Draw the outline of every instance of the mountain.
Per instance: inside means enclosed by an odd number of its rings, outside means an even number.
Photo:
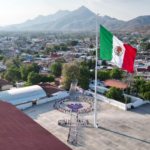
[[[144,33],[150,33],[150,24],[142,26],[137,26],[131,29],[125,31],[133,32]]]
[[[0,30],[38,30],[36,31],[43,30],[82,30],[95,29],[96,25],[96,14],[91,11],[87,8],[83,6],[72,12],[65,10],[67,11],[61,11],[61,10],[56,13],[52,15],[44,16],[39,16],[36,18],[32,20],[28,20],[25,22],[21,24],[12,25],[2,28],[0,28]],[[108,16],[99,16],[98,19],[98,23],[110,30],[130,29],[134,27],[150,24],[150,16],[141,16],[131,20],[127,21],[117,20],[116,18],[112,18]]]
[[[32,20],[27,20],[26,22],[19,24],[11,25],[6,27],[10,27],[14,26],[19,29],[20,28],[21,28],[33,25],[38,24],[49,22],[54,21],[67,15],[71,12],[67,10],[62,11],[64,10],[59,10],[59,11],[54,14],[53,14],[46,16],[39,15],[39,16]]]
[[[150,24],[150,15],[146,15],[148,16],[140,16],[136,18],[129,21],[125,22],[125,24],[120,27],[126,29],[131,29],[137,26],[141,26]]]

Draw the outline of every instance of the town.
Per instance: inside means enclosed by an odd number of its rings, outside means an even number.
[[[6,0],[7,2],[0,3],[2,7],[0,30],[0,129],[0,150],[67,150],[150,150],[150,144],[149,128],[150,122],[150,16],[148,16],[149,6],[150,2],[140,3],[142,2],[110,1],[85,0],[83,1],[69,1],[65,3],[59,0],[53,1],[30,1],[30,7],[27,1],[20,1],[13,3]],[[6,10],[12,13],[8,18]],[[123,9],[128,6],[128,11]],[[140,7],[136,5],[141,3]]]

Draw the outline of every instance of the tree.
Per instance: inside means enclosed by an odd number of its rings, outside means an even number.
[[[87,63],[87,64],[90,70],[91,69],[92,69],[93,64],[92,66],[92,60],[90,58]]]
[[[120,88],[112,87],[111,87],[107,93],[106,96],[108,98],[114,99],[119,101],[124,102],[125,101],[124,97],[123,92]]]
[[[119,69],[113,69],[112,71],[111,69],[110,76],[112,79],[118,79],[120,80],[122,77],[122,75],[124,71]]]
[[[47,78],[47,82],[54,82],[55,81],[55,77],[51,75],[48,75]]]
[[[36,53],[35,57],[39,57],[38,53],[37,55]]]
[[[97,71],[97,77],[100,81],[104,81],[105,80],[110,79],[110,72],[108,71]]]
[[[150,91],[146,92],[144,95],[144,99],[146,100],[150,100]]]
[[[141,93],[144,93],[145,89],[145,86],[143,90],[142,88],[146,81],[142,78],[141,79],[137,79],[133,82],[132,86],[135,91],[136,91],[136,95],[138,95],[140,89]]]
[[[150,81],[146,82],[144,79],[140,79],[140,84],[139,88],[140,96],[143,97],[144,97],[144,94],[149,91],[150,91]]]
[[[67,46],[60,46],[60,50],[63,51],[64,51],[68,50]]]
[[[27,41],[27,45],[28,43],[29,45],[33,43],[29,41]]]
[[[52,50],[51,48],[46,48],[45,50],[45,54],[49,55]]]
[[[37,73],[36,73],[33,71],[29,73],[27,82],[30,83],[34,84],[38,84],[41,80],[41,76]]]
[[[47,75],[41,75],[41,82],[54,82],[55,80],[54,76],[50,75],[46,76]]]
[[[71,62],[63,64],[62,74],[63,78],[63,82],[64,88],[65,86],[68,90],[70,88],[70,84],[71,84],[74,78],[79,79],[80,75],[80,72],[79,63],[75,61],[71,61]]]
[[[14,82],[22,80],[21,79],[21,73],[19,68],[15,65],[11,65],[7,70],[7,72],[4,77],[7,81]]]
[[[26,53],[30,53],[30,50],[28,49],[24,52]]]
[[[11,65],[15,64],[14,63],[8,60],[8,61],[5,62],[5,65],[8,69]]]
[[[40,69],[40,68],[37,63],[32,63],[31,67],[32,67],[34,72],[39,73]]]
[[[79,41],[71,41],[66,43],[68,44],[66,45],[75,46],[76,46],[78,42]]]
[[[3,60],[4,56],[0,56],[0,60]]]
[[[96,51],[90,51],[90,55],[93,55],[91,56],[96,55]]]
[[[53,44],[52,46],[52,50],[60,50],[60,46]]]
[[[90,47],[91,49],[95,47],[93,45],[89,45],[89,49]]]
[[[22,87],[32,86],[33,84],[32,83],[28,83],[28,82]]]
[[[56,77],[61,76],[62,66],[62,64],[58,62],[57,62],[53,64],[52,63],[51,70],[51,71]]]
[[[107,64],[106,60],[103,60],[102,63],[102,65],[107,66]]]
[[[89,84],[90,72],[88,67],[84,66],[80,66],[80,76],[78,80],[78,82],[81,88],[85,89],[86,90],[90,89],[89,88]]]
[[[44,46],[43,47],[42,45],[41,50],[44,50]]]

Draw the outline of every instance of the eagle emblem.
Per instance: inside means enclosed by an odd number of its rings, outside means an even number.
[[[115,50],[115,53],[117,56],[121,56],[123,53],[123,51],[121,47],[120,46],[116,46],[114,52]]]

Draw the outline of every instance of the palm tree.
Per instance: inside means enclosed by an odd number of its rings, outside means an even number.
[[[133,88],[136,92],[136,96],[137,96],[139,91],[140,85],[140,80],[138,79],[134,81],[132,85]]]

